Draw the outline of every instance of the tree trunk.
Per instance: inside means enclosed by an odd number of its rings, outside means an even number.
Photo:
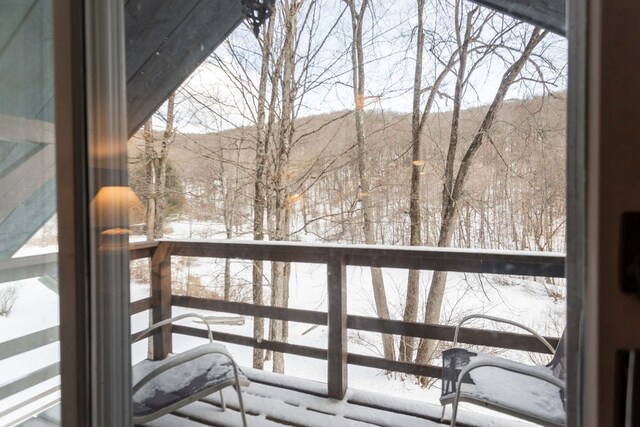
[[[156,165],[157,171],[156,175],[158,179],[156,191],[156,200],[155,207],[156,211],[154,225],[154,237],[157,239],[163,236],[165,218],[166,196],[166,182],[168,155],[169,146],[173,141],[175,134],[174,128],[175,106],[175,92],[172,92],[167,101],[167,108],[165,128],[162,138],[161,143],[160,153],[157,158],[157,163]]]
[[[452,124],[452,133],[447,160],[447,169],[445,169],[445,182],[443,186],[443,200],[442,221],[438,246],[443,247],[450,246],[453,233],[453,224],[458,214],[458,203],[465,187],[473,161],[487,134],[491,131],[495,118],[502,106],[508,90],[520,73],[533,50],[548,33],[536,27],[533,31],[521,55],[507,70],[503,75],[500,85],[491,103],[479,128],[461,161],[454,182],[453,177],[453,168],[457,138],[457,125]],[[441,309],[444,296],[447,272],[434,272],[428,296],[425,312],[425,324],[438,324],[440,320]],[[436,340],[421,340],[416,358],[416,363],[425,364],[430,361],[436,348]],[[455,106],[459,101],[458,83],[454,103],[454,118],[455,116]],[[463,74],[458,74],[458,80],[464,78]]]
[[[410,203],[409,207],[410,229],[410,246],[421,246],[421,221],[420,172],[424,165],[424,159],[422,158],[420,116],[421,116],[422,64],[424,45],[424,30],[423,17],[425,0],[418,0],[418,20],[416,49],[417,47],[413,92],[412,127],[412,170],[410,184]],[[408,274],[407,290],[403,320],[407,322],[415,322],[417,318],[419,301],[419,288],[420,270],[410,270]],[[413,356],[415,337],[402,336],[400,340],[399,355],[399,360],[403,362],[410,362]]]
[[[145,145],[144,154],[147,184],[146,234],[147,240],[154,240],[162,236],[162,232],[164,223],[164,211],[166,192],[166,165],[169,146],[173,140],[174,130],[174,109],[175,93],[172,93],[168,100],[167,120],[161,143],[160,153],[157,154],[155,148],[155,138],[153,134],[152,123],[152,118],[146,121],[143,128],[143,137]],[[153,353],[153,339],[148,340],[148,357],[152,359]],[[149,325],[153,322],[152,315],[150,312],[149,317]]]
[[[274,206],[274,225],[273,240],[280,241],[287,239],[290,233],[290,224],[289,187],[287,169],[294,130],[295,76],[296,56],[297,14],[302,2],[298,0],[287,3],[288,7],[285,11],[285,37],[282,50],[283,68],[281,84],[282,98],[282,109],[277,138],[277,149],[273,183],[275,195]],[[287,272],[290,268],[286,263],[272,262],[272,306],[288,307],[288,298],[289,276]],[[271,320],[271,326],[272,340],[284,342],[286,338],[286,322],[281,320]],[[283,353],[273,352],[273,372],[284,373],[284,357]]]
[[[363,43],[362,37],[363,31],[362,25],[365,11],[368,6],[368,0],[363,0],[360,6],[359,13],[356,9],[355,0],[346,0],[351,11],[353,38],[351,53],[353,70],[353,84],[355,108],[355,120],[357,147],[359,182],[359,198],[362,210],[364,239],[366,244],[376,244],[375,231],[372,225],[373,211],[371,203],[369,177],[367,167],[367,156],[365,142],[364,107],[364,95],[365,81]],[[378,317],[385,319],[390,318],[382,273],[380,268],[371,267],[371,273],[374,299]],[[395,360],[395,348],[392,335],[382,334],[383,350],[384,357],[391,360]]]
[[[274,18],[270,18],[263,40],[261,70],[258,93],[257,129],[256,144],[256,171],[254,189],[255,190],[253,208],[254,217],[253,222],[253,239],[259,241],[264,239],[264,214],[266,206],[265,174],[266,162],[266,154],[268,138],[265,127],[266,123],[266,104],[267,84],[269,77],[269,67],[274,29]],[[254,305],[264,305],[263,286],[263,275],[264,261],[253,261],[252,276],[252,295]],[[264,318],[254,317],[253,330],[254,339],[262,340],[264,336]],[[253,369],[264,369],[264,353],[263,349],[253,348]]]
[[[422,244],[421,191],[421,169],[424,165],[421,143],[423,129],[428,118],[442,82],[455,64],[458,55],[457,51],[452,54],[429,90],[429,95],[421,114],[420,109],[420,103],[422,91],[422,64],[425,42],[424,31],[424,0],[418,0],[418,7],[417,50],[413,92],[412,129],[412,168],[409,211],[410,219],[410,246],[418,246]],[[419,270],[410,270],[408,276],[408,282],[403,321],[415,322],[417,318],[419,299]],[[403,337],[400,342],[400,360],[408,362],[412,360],[416,340],[412,337]]]
[[[144,124],[143,135],[145,143],[145,167],[146,171],[145,176],[147,180],[147,190],[146,223],[146,234],[147,240],[154,240],[156,207],[156,177],[154,139],[152,128],[152,118],[148,118],[150,119]]]
[[[145,215],[146,231],[146,236],[149,241],[154,240],[155,216],[155,201],[154,197],[155,191],[155,168],[153,163],[154,153],[153,145],[154,139],[152,132],[152,120],[151,118],[144,124],[143,131],[143,136],[145,144],[144,154],[145,170],[145,176],[147,180],[147,202]],[[154,355],[153,348],[153,339],[148,339],[147,350],[147,359],[153,359]],[[149,325],[153,324],[153,314],[151,310],[149,310]]]

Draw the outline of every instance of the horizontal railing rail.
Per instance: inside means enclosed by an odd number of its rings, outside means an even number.
[[[130,244],[130,255],[129,257],[131,261],[139,259],[147,258],[151,258],[159,244],[159,241],[144,241]]]
[[[49,253],[47,254],[37,255],[13,258],[0,260],[0,283],[22,280],[42,276],[49,273],[57,268],[58,253]]]
[[[59,361],[46,366],[24,375],[18,378],[10,380],[4,384],[0,384],[0,400],[2,400],[17,393],[25,390],[57,376],[60,372],[60,366]]]
[[[438,271],[516,275],[560,278],[564,277],[564,255],[529,252],[498,251],[440,248],[395,247],[376,245],[341,245],[333,244],[313,245],[291,242],[266,242],[227,240],[160,240],[159,245],[168,246],[171,255],[182,256],[311,263],[328,264],[330,257],[341,259],[344,265],[355,266],[429,270]]]
[[[47,345],[52,344],[59,341],[59,329],[57,325],[49,328],[25,335],[6,341],[0,343],[0,361]]]
[[[43,254],[0,260],[0,283],[40,277],[55,270],[57,266],[58,258],[58,253]],[[0,361],[59,342],[59,326],[52,327],[0,342]],[[0,401],[58,376],[60,371],[60,362],[54,362],[43,367],[36,369],[21,376],[0,384]],[[143,242],[131,245],[130,260],[152,257],[159,242]],[[27,399],[20,403],[0,413],[0,418],[14,411],[39,399],[43,399],[60,390],[60,386],[56,385]],[[143,312],[152,308],[151,298],[147,298],[131,303],[130,310],[132,314]]]
[[[139,308],[151,306],[154,323],[170,317],[172,307],[181,307],[318,325],[328,326],[327,349],[299,345],[214,331],[214,339],[229,343],[324,360],[328,363],[328,396],[342,399],[347,387],[347,365],[350,364],[421,376],[440,377],[442,367],[389,360],[380,357],[349,353],[347,349],[347,333],[349,329],[453,342],[455,328],[451,326],[398,321],[346,314],[346,268],[350,266],[396,268],[559,278],[564,277],[564,256],[560,254],[520,253],[500,251],[480,251],[461,249],[397,247],[366,245],[314,245],[286,242],[176,240],[159,240],[155,246],[151,244],[138,248],[132,245],[138,257],[151,256],[151,298],[137,303]],[[326,312],[267,306],[178,295],[172,295],[171,278],[171,256],[294,262],[324,264],[327,268],[328,307]],[[461,328],[459,341],[468,344],[545,353],[550,351],[534,337],[517,333]],[[154,358],[164,358],[172,350],[171,333],[206,338],[206,330],[182,325],[169,325],[154,334]],[[551,345],[557,345],[558,338],[547,337]]]

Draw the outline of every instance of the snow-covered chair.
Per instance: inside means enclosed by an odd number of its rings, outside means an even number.
[[[531,329],[510,320],[482,315],[473,315],[463,318],[456,328],[454,336],[454,348],[443,351],[442,389],[440,401],[443,406],[443,421],[446,405],[452,404],[451,427],[455,426],[458,406],[459,402],[470,402],[526,420],[548,426],[564,426],[566,417],[565,402],[565,367],[564,332],[556,350],[551,346],[548,341]],[[473,318],[483,318],[498,322],[510,324],[521,328],[531,333],[544,343],[554,354],[550,363],[544,366],[532,366],[502,358],[473,352],[460,348],[456,348],[459,329],[462,324]]]
[[[229,386],[234,386],[237,392],[240,411],[243,425],[246,427],[246,418],[241,390],[241,386],[249,386],[249,381],[236,364],[224,346],[213,342],[211,328],[203,316],[196,314],[184,314],[155,324],[133,336],[132,343],[147,337],[152,330],[188,317],[195,317],[204,321],[208,328],[209,342],[181,353],[172,355],[160,361],[145,360],[132,367],[132,380],[133,420],[134,424],[142,424],[174,411],[219,390],[223,411],[226,408],[221,390]]]

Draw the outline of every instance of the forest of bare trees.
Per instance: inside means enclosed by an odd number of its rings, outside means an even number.
[[[562,40],[541,30],[461,0],[383,2],[374,0],[277,0],[270,17],[256,37],[250,27],[238,29],[172,97],[131,143],[132,180],[146,207],[144,221],[148,239],[161,237],[168,216],[222,224],[225,238],[248,236],[256,240],[297,240],[326,242],[547,251],[565,251],[565,79],[566,57]],[[410,271],[402,308],[402,320],[440,323],[447,272],[434,272],[426,284],[427,294],[421,293],[421,271]],[[267,271],[261,260],[252,263],[252,303],[288,306],[291,267],[286,263],[273,263]],[[385,358],[426,363],[434,356],[435,343],[404,337],[381,336],[382,352]],[[287,322],[254,319],[254,337],[288,341]],[[376,315],[390,319],[385,284],[380,269],[370,268]],[[274,372],[285,372],[284,356],[254,349],[253,366],[260,369],[271,358]],[[224,274],[224,298],[232,297],[229,265]],[[183,197],[175,210],[168,212],[168,197],[177,192]]]

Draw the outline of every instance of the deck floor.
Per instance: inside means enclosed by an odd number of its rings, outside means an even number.
[[[243,369],[251,381],[251,385],[243,389],[243,397],[249,426],[285,426],[318,427],[337,426],[354,427],[443,426],[439,421],[441,413],[441,406],[392,397],[378,393],[350,389],[343,401],[326,398],[326,385],[310,381],[298,379],[257,370]],[[214,394],[200,401],[191,404],[171,414],[145,424],[146,427],[192,427],[215,426],[235,427],[242,425],[235,390],[228,388],[223,391],[227,409],[223,412],[219,393]],[[459,415],[459,426],[508,426],[521,425],[517,420],[482,416],[462,410]]]
[[[275,386],[254,382],[242,391],[249,426],[306,426],[311,427],[344,426],[362,427],[383,426],[423,425],[428,425],[422,417],[390,412],[386,410],[371,408],[355,402],[333,400],[299,391],[285,389]],[[185,407],[171,415],[163,417],[144,425],[150,427],[161,427],[182,426],[186,427],[219,426],[240,426],[241,422],[236,394],[230,387],[223,392],[227,409],[222,412],[219,394],[215,394]]]
[[[242,390],[249,427],[266,426],[335,427],[354,427],[443,426],[439,422],[441,406],[387,396],[383,394],[358,390],[349,390],[344,400],[326,399],[326,385],[318,383],[251,369],[242,369],[251,381],[251,385]],[[227,410],[222,410],[219,392],[184,407],[173,413],[144,424],[145,427],[237,427],[242,425],[235,389],[227,388],[223,392]],[[458,426],[483,426],[502,427],[528,425],[515,420],[477,414],[460,410]],[[59,425],[59,405],[24,423],[21,427],[49,427]]]

